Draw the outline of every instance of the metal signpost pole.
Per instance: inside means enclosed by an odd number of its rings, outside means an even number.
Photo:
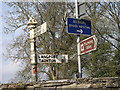
[[[79,78],[82,78],[82,74],[81,65],[80,52],[80,35],[78,35],[77,40],[77,46],[78,58],[78,70]],[[77,0],[75,0],[75,6],[76,14],[76,18],[78,18],[78,6],[77,2],[78,4]]]
[[[30,17],[28,24],[28,26],[30,30],[30,46],[31,50],[30,48],[31,56],[30,54],[31,62],[32,76],[32,80],[33,82],[37,81],[37,63],[36,50],[36,40],[34,34],[35,36],[34,31],[36,27],[37,23],[37,21],[33,18],[35,17]]]

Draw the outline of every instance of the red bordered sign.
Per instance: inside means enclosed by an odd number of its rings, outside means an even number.
[[[96,50],[97,46],[97,39],[95,35],[92,36],[80,42],[80,55],[90,52],[94,50]]]

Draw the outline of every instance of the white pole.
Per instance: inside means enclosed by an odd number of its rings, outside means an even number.
[[[31,55],[30,53],[31,60],[31,64],[32,76],[32,80],[33,82],[37,81],[37,63],[36,50],[36,40],[34,34],[35,36],[34,31],[35,30],[37,23],[37,21],[31,16],[28,23],[28,27],[30,28],[30,46],[31,50],[30,48]]]
[[[77,5],[78,0],[75,0],[75,6],[76,18],[78,18],[78,3]]]
[[[79,78],[82,78],[82,74],[81,65],[80,52],[80,35],[78,35],[77,40],[77,46],[78,58],[78,72]],[[78,1],[76,0],[75,1],[75,6],[76,14],[76,18],[78,18],[78,3],[77,5]]]
[[[37,66],[36,53],[36,40],[34,36],[34,31],[33,27],[30,31],[30,45],[31,51],[30,49],[31,53],[31,62],[32,76],[32,80],[33,82],[37,81]]]

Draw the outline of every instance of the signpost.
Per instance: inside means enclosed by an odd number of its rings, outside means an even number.
[[[39,36],[41,34],[45,33],[47,30],[47,23],[46,22],[36,28],[35,31],[35,37]]]
[[[80,55],[90,52],[94,50],[96,50],[97,46],[97,39],[95,35],[92,36],[80,42]]]
[[[36,57],[37,59],[36,54],[36,39],[34,35],[34,31],[36,27],[37,23],[36,19],[32,16],[31,16],[29,20],[27,25],[28,25],[29,30],[30,28],[30,49],[31,47],[30,52],[31,65],[32,75],[32,81],[34,82],[38,80],[37,77],[37,62]]]
[[[85,35],[91,35],[92,34],[91,29],[91,21],[82,19],[77,19],[80,18],[81,18],[85,16],[86,14],[85,3],[80,3],[82,4],[79,3],[78,5],[78,0],[75,0],[75,7],[76,15],[76,19],[72,18],[68,18],[68,22],[67,20],[68,26],[68,33],[73,34],[77,34],[78,35],[77,42],[77,46],[78,60],[78,72],[79,78],[82,78],[82,74],[81,61],[80,54],[81,56],[80,52],[81,48],[79,44],[80,44],[80,34]]]
[[[65,63],[66,62],[67,64],[68,60],[68,55],[60,55],[46,54],[41,54],[37,55],[38,64],[39,63]]]
[[[91,35],[91,21],[82,19],[68,18],[68,33],[74,34],[78,34]]]
[[[47,30],[47,26],[46,22],[41,25],[39,27],[38,26],[36,30],[36,28],[37,22],[33,16],[31,16],[28,22],[28,24],[27,24],[30,30],[30,49],[31,47],[30,52],[31,52],[30,56],[31,60],[32,74],[32,81],[34,82],[38,80],[38,79],[37,76],[38,78],[37,71],[37,61],[36,48],[36,37],[40,35],[41,34],[45,33]]]

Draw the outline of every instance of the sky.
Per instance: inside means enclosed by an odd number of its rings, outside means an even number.
[[[0,51],[1,49],[0,55],[1,59],[0,57],[0,82],[3,83],[9,83],[10,80],[15,77],[16,72],[20,70],[20,63],[19,62],[17,63],[14,62],[9,59],[8,60],[5,56],[7,53],[7,48],[9,47],[9,43],[11,43],[13,38],[15,38],[15,37],[17,34],[16,33],[6,34],[2,31],[4,31],[4,26],[6,26],[6,24],[4,20],[4,16],[8,14],[6,13],[11,9],[9,8],[8,8],[6,4],[1,2],[0,3],[0,28],[3,30],[0,30],[0,42],[1,40],[0,45]]]
[[[2,74],[1,76],[2,72],[1,74],[2,67],[1,63],[2,65],[2,52],[0,51],[0,83],[2,79]],[[0,28],[2,28],[1,19],[1,15],[2,10],[1,6],[2,8],[2,3],[0,1]],[[0,29],[0,42],[1,40],[0,45],[0,50],[3,50],[2,49],[2,34]]]

